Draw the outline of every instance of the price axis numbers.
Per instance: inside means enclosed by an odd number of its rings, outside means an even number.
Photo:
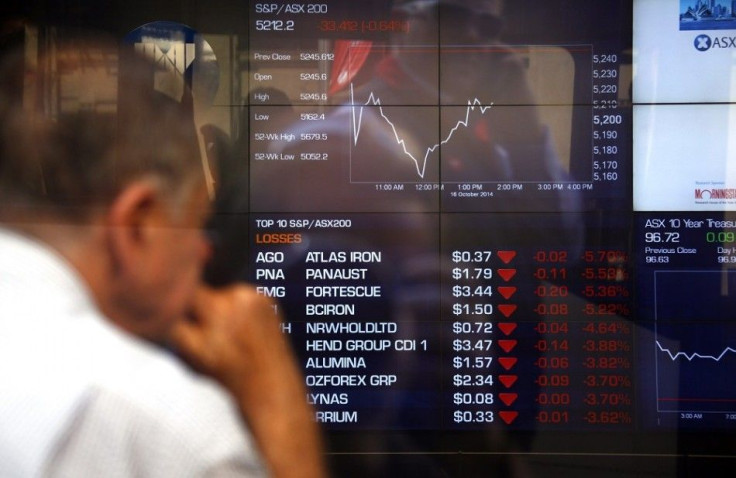
[[[593,128],[592,156],[593,174],[592,180],[596,182],[610,182],[617,181],[621,175],[620,166],[624,163],[623,152],[617,143],[623,131],[624,116],[620,113],[618,104],[619,62],[618,54],[613,53],[593,54],[592,88],[593,104],[592,116]]]

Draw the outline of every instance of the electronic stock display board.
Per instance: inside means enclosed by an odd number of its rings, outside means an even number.
[[[251,237],[250,279],[258,283],[262,293],[279,298],[288,318],[286,326],[303,358],[310,402],[317,408],[317,420],[331,430],[629,430],[637,427],[636,373],[637,350],[631,243],[631,81],[630,8],[618,0],[565,8],[549,21],[540,2],[507,5],[504,13],[496,2],[479,2],[472,7],[453,2],[409,2],[386,9],[343,4],[253,4],[249,42],[249,141]],[[540,24],[521,29],[526,20]]]
[[[734,180],[732,171],[733,80],[731,4],[680,1],[512,2],[479,2],[462,7],[456,2],[412,2],[363,5],[341,3],[251,3],[248,50],[249,277],[265,295],[277,296],[288,318],[285,327],[300,355],[317,420],[336,438],[338,452],[528,451],[605,454],[688,453],[703,433],[726,436],[733,431],[736,390],[729,379],[734,362],[733,236]],[[470,466],[445,460],[445,471]],[[699,452],[729,453],[703,444]]]
[[[387,11],[321,2],[290,12],[288,3],[252,5],[249,50],[249,140],[251,236],[251,277],[265,294],[279,296],[289,319],[286,326],[299,350],[318,421],[338,434],[413,431],[422,450],[534,450],[564,452],[688,453],[703,433],[725,437],[734,430],[736,391],[730,378],[736,359],[734,283],[734,122],[733,5],[718,1],[509,2],[495,13],[496,1],[458,7],[456,2],[405,2]],[[727,448],[701,443],[700,453],[728,453]]]
[[[277,299],[288,334],[300,358],[316,419],[324,428],[337,475],[477,476],[503,469],[507,477],[530,470],[594,473],[603,469],[665,476],[697,474],[697,456],[730,456],[736,429],[736,192],[735,94],[736,5],[724,0],[470,1],[222,1],[164,18],[189,24],[178,58],[172,41],[139,47],[174,65],[193,83],[197,120],[209,146],[217,143],[231,165],[218,184],[237,192],[218,214],[239,225],[228,247],[237,278],[254,282],[261,294]],[[167,26],[159,22],[141,27],[129,40],[141,46]]]

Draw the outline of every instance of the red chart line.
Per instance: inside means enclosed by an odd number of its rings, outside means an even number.
[[[675,402],[673,401],[684,402],[715,402],[736,403],[736,399],[717,399],[695,398],[659,398],[656,400],[660,401]]]

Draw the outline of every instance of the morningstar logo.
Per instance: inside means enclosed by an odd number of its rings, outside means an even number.
[[[701,34],[696,36],[693,43],[695,49],[702,52],[717,48],[721,49],[730,48],[736,48],[736,37],[723,36],[711,38],[709,35]]]
[[[736,189],[732,188],[726,188],[722,189],[695,189],[695,200],[720,199],[732,199],[736,198]]]

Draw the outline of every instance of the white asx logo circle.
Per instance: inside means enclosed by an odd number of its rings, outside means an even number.
[[[712,44],[712,40],[709,36],[705,34],[701,34],[696,37],[694,41],[694,47],[699,51],[706,51],[710,49]]]

